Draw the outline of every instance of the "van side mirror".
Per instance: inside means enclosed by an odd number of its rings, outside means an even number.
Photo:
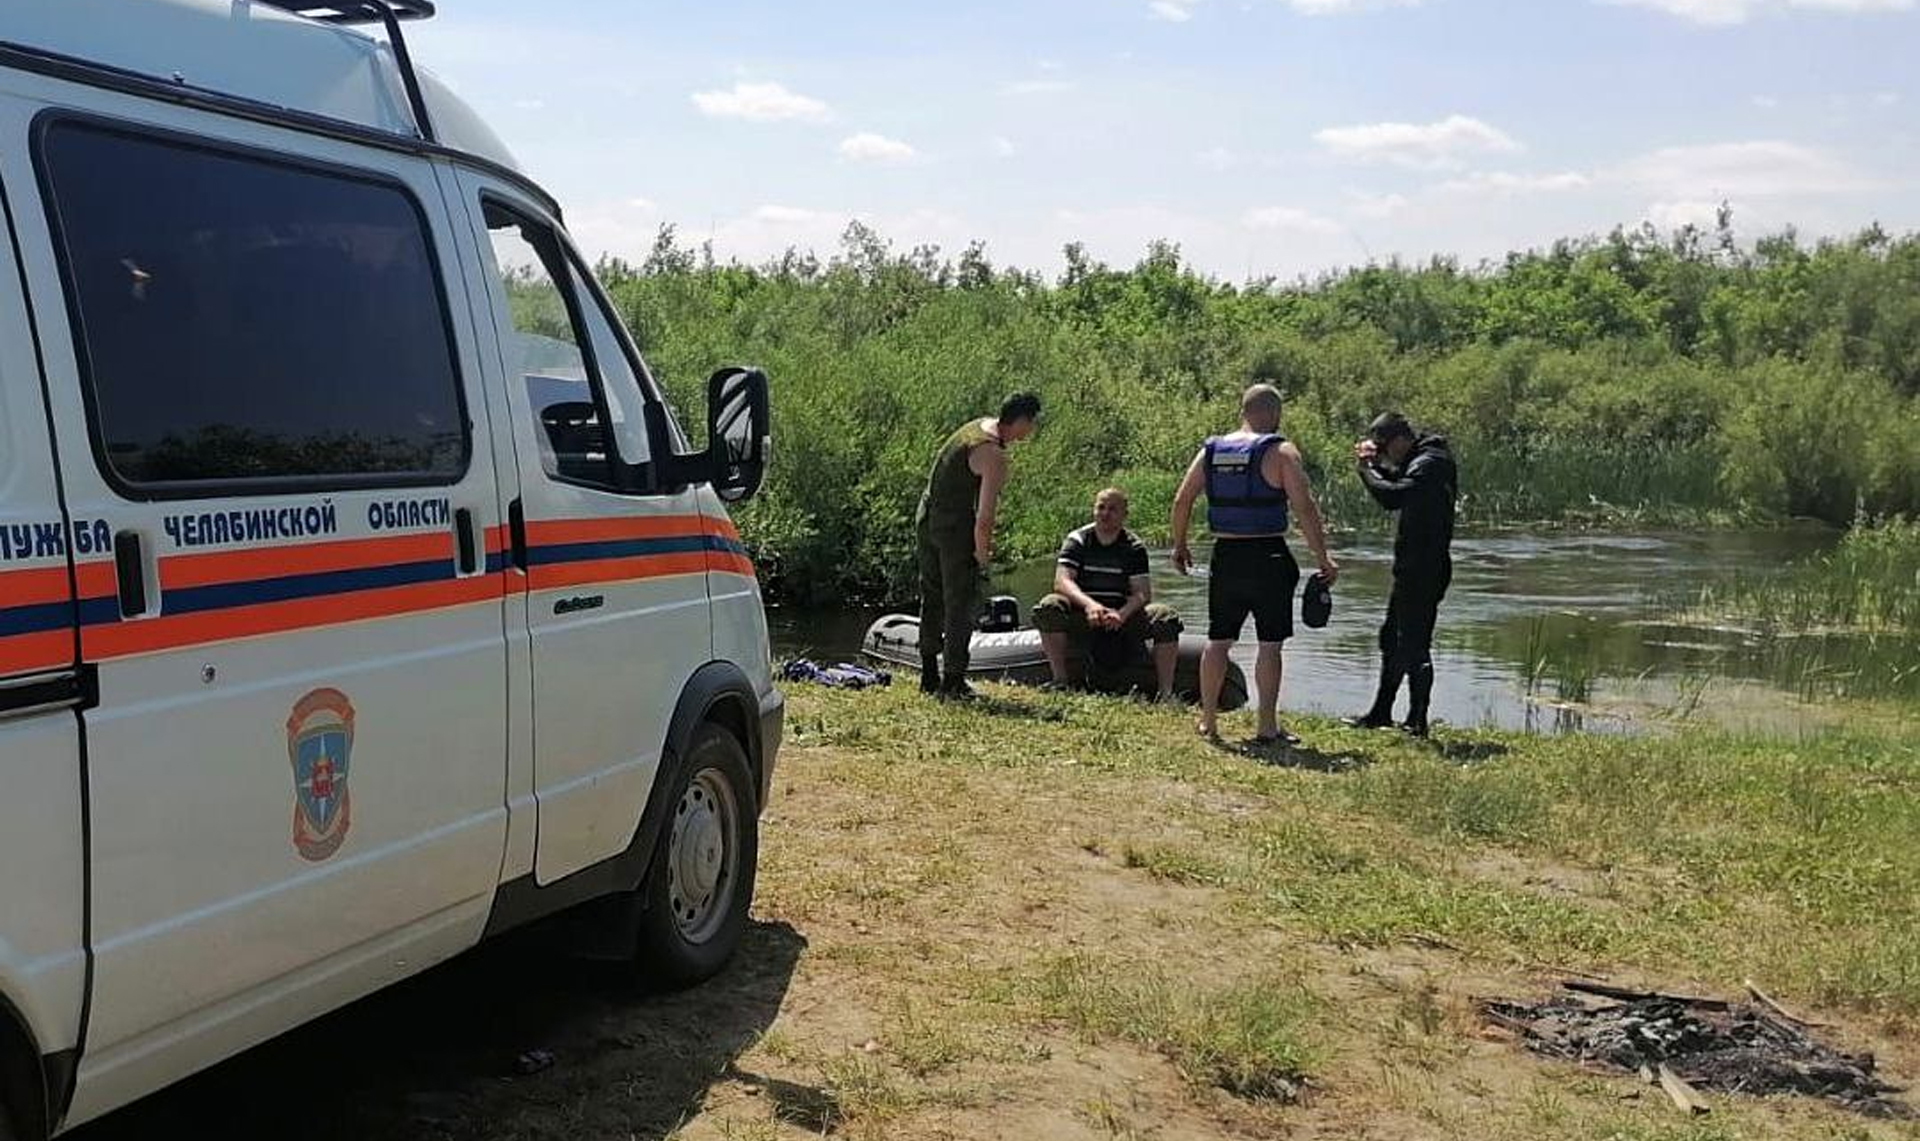
[[[769,381],[761,369],[737,366],[720,369],[708,381],[708,465],[712,486],[723,501],[733,503],[745,500],[758,492],[763,485],[771,448]]]

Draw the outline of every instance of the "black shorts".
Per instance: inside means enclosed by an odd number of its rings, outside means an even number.
[[[1250,613],[1254,619],[1258,642],[1279,644],[1293,635],[1293,602],[1301,572],[1283,537],[1217,540],[1214,545],[1209,583],[1209,640],[1236,641]]]

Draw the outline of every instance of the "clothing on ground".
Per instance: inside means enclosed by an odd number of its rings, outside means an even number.
[[[1254,618],[1257,640],[1262,643],[1281,643],[1293,636],[1293,600],[1300,577],[1299,568],[1283,537],[1217,539],[1213,548],[1210,577],[1208,581],[1209,640],[1237,641],[1249,615]]]
[[[800,658],[788,661],[781,668],[780,675],[783,680],[791,682],[804,682],[822,685],[830,688],[861,689],[878,686],[882,688],[891,684],[891,673],[851,663],[825,664],[817,663],[809,659]]]

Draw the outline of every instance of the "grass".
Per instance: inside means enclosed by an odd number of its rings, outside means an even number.
[[[1774,575],[1731,581],[1704,592],[1697,605],[1702,611],[1739,617],[1769,630],[1800,632],[1835,630],[1863,633],[1920,633],[1920,519],[1860,520],[1834,551]]]
[[[763,846],[762,911],[808,933],[807,972],[837,981],[831,1034],[785,1018],[762,1041],[766,1064],[831,1093],[845,1137],[1264,1135],[1314,1123],[1329,1136],[1657,1138],[1920,1138],[1920,1130],[1865,1124],[1823,1107],[1729,1101],[1708,1122],[1681,1122],[1633,1084],[1553,1067],[1481,1041],[1473,996],[1529,992],[1571,970],[1663,986],[1734,993],[1751,977],[1783,1001],[1844,1025],[1855,1048],[1864,1034],[1907,1045],[1908,1079],[1920,1070],[1920,738],[1911,709],[1862,706],[1845,729],[1790,741],[1688,728],[1660,739],[1544,738],[1496,731],[1444,732],[1430,744],[1299,717],[1300,767],[1199,745],[1180,712],[1108,699],[988,687],[989,700],[955,708],[899,689],[849,693],[794,687],[781,783]],[[1060,1117],[1018,1117],[1036,1102]],[[1227,729],[1251,734],[1243,713]]]
[[[1291,1102],[1297,1098],[1305,1075],[1324,1055],[1311,1041],[1311,1027],[1320,1012],[1318,999],[1290,978],[1264,978],[1216,989],[1168,979],[1156,966],[1072,954],[1044,963],[1037,972],[1016,978],[1004,997],[1025,1009],[1027,1017],[1057,1022],[1085,1036],[1118,1038],[1164,1054],[1188,1081],[1256,1101]]]
[[[1920,699],[1920,520],[1860,520],[1832,552],[1768,575],[1732,579],[1706,589],[1677,608],[1686,619],[1710,623],[1733,622],[1753,631],[1758,644],[1756,653],[1767,673],[1788,683],[1806,700],[1842,696]]]
[[[1439,748],[1317,725],[1309,743],[1364,762],[1339,780],[1244,763],[1189,744],[1181,718],[1116,702],[1066,696],[1012,704],[1019,719],[952,710],[902,695],[856,696],[810,694],[794,722],[799,740],[857,744],[891,764],[1068,769],[1081,774],[1151,775],[1258,792],[1267,802],[1262,812],[1219,818],[1197,816],[1187,838],[1119,847],[1125,863],[1169,882],[1230,889],[1238,905],[1303,925],[1327,940],[1377,944],[1431,934],[1496,957],[1622,963],[1710,973],[1753,971],[1819,1000],[1920,1018],[1920,845],[1920,741],[1904,713],[1883,728],[1831,733],[1795,742],[1694,731],[1663,739],[1543,738],[1489,731],[1445,736],[1441,744],[1500,754],[1473,764],[1455,763]],[[1616,900],[1585,898],[1461,871],[1481,851],[1579,869],[1641,869]]]

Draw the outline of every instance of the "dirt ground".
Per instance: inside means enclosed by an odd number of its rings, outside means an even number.
[[[1471,1013],[1475,997],[1547,993],[1569,965],[1489,963],[1433,941],[1366,947],[1316,942],[1195,875],[1149,870],[1138,855],[1194,835],[1210,820],[1267,812],[1259,795],[1135,773],[1090,772],[1069,761],[1039,769],[883,764],[856,746],[789,744],[763,831],[757,919],[732,967],[711,983],[683,994],[645,995],[616,967],[567,959],[536,938],[493,945],[269,1044],[73,1135],[77,1138],[520,1139],[1040,1138],[1187,1141],[1245,1138],[1918,1138],[1914,1126],[1866,1121],[1811,1102],[1717,1100],[1714,1114],[1691,1122],[1645,1085],[1531,1059]],[[1298,997],[1310,1057],[1298,1082],[1268,1074],[1234,1093],[1220,1080],[1264,1022],[1212,1016],[1211,995],[1261,993]],[[1886,1073],[1920,1080],[1920,1047],[1901,1027],[1814,1010],[1842,1025],[1831,1033],[1851,1047],[1875,1050]],[[1592,872],[1499,855],[1463,869],[1561,897],[1600,893]],[[1621,979],[1679,988],[1689,979]]]

